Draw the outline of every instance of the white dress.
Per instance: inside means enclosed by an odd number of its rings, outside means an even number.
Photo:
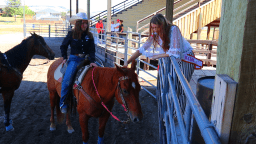
[[[168,51],[165,53],[169,55],[169,56],[173,56],[179,60],[182,58],[182,54],[188,53],[192,52],[193,49],[188,41],[184,39],[180,32],[179,28],[177,26],[173,26],[171,27],[170,40],[170,47]],[[165,54],[164,50],[162,48],[162,41],[160,37],[159,36],[158,41],[159,39],[157,47],[154,49],[152,45],[153,43],[153,38],[152,36],[139,48],[139,52],[143,55],[150,58],[155,55],[161,54]]]

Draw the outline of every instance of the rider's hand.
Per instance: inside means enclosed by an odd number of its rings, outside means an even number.
[[[90,67],[95,66],[93,67],[98,67],[97,64],[93,63],[90,63]]]

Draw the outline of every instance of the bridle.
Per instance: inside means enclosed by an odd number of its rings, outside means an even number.
[[[125,80],[130,78],[127,76],[123,76],[119,78],[117,86],[118,90],[119,88],[119,92],[120,94],[119,94],[122,100],[123,105],[122,105],[124,108],[128,117],[129,118],[125,121],[119,119],[114,115],[113,114],[106,106],[103,102],[98,92],[93,78],[93,74],[95,67],[94,67],[92,71],[92,78],[93,84],[97,94],[101,101],[102,106],[110,113],[112,117],[120,122],[125,123],[127,123],[131,120],[129,114],[129,110],[126,104],[126,100],[125,102],[123,95],[123,92],[120,86],[120,81]],[[120,92],[121,90],[121,93]]]
[[[127,105],[125,100],[124,99],[123,94],[123,90],[122,90],[120,85],[120,81],[125,80],[130,78],[127,76],[122,76],[121,78],[120,76],[117,87],[119,90],[119,96],[121,97],[123,105],[122,105],[124,108],[126,112],[126,113],[130,119],[129,114],[129,109]]]

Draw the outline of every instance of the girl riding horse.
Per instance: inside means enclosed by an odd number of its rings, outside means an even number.
[[[86,16],[86,13],[79,12],[81,13],[78,13],[69,20],[71,24],[75,24],[75,26],[73,30],[69,32],[63,41],[61,46],[60,47],[62,56],[64,60],[63,64],[64,63],[68,60],[67,62],[67,69],[64,76],[62,83],[61,97],[60,102],[60,108],[62,113],[67,113],[67,110],[68,106],[66,101],[68,96],[69,94],[70,96],[70,89],[72,82],[73,79],[77,70],[78,63],[85,59],[85,55],[89,54],[90,66],[98,66],[94,63],[95,61],[95,46],[93,37],[92,33],[89,32],[87,14]],[[67,56],[67,51],[69,44],[71,48],[71,53],[69,60]]]

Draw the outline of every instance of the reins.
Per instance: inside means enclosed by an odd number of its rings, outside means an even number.
[[[29,66],[37,66],[44,65],[50,62],[50,60],[49,60],[45,62],[40,64],[29,64]]]
[[[112,117],[118,121],[123,123],[127,123],[131,120],[129,114],[128,115],[129,111],[129,110],[123,97],[123,91],[121,89],[120,84],[120,80],[124,80],[129,79],[126,75],[124,78],[124,76],[119,78],[118,85],[119,90],[121,90],[121,94],[120,95],[123,103],[122,107],[123,106],[125,110],[128,117],[129,118],[125,121],[118,119],[107,107],[103,102],[98,92],[93,78],[93,74],[95,67],[94,67],[92,71],[92,78],[93,84],[97,94],[101,101],[102,106],[110,113]]]

